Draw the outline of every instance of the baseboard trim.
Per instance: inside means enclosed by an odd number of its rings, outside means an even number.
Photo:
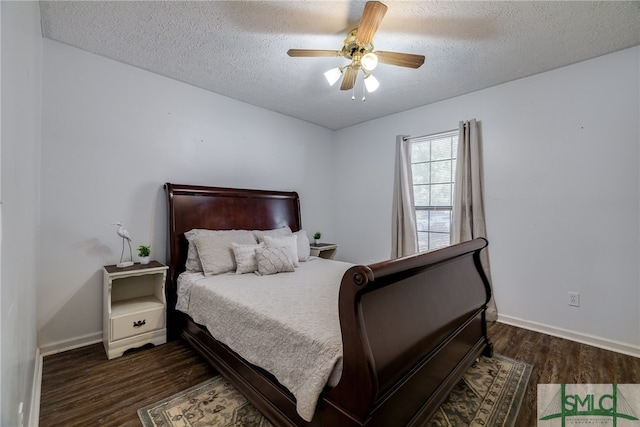
[[[499,314],[497,320],[498,322],[518,327],[577,342],[635,357],[640,358],[640,346],[625,343],[565,329],[532,321],[505,315]]]
[[[101,331],[96,333],[90,334],[62,341],[40,345],[40,350],[43,357],[86,346],[102,342],[103,340],[103,335]]]
[[[40,402],[41,394],[43,359],[40,348],[36,348],[36,351],[34,367],[34,373],[31,397],[31,403],[28,418],[26,421],[26,425],[30,427],[38,427],[39,423]]]

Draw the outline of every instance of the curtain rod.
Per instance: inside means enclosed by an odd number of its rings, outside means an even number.
[[[405,141],[412,139],[423,138],[428,138],[437,135],[455,132],[459,131],[458,127],[455,129],[448,130],[446,131],[438,132],[426,135],[418,136],[406,136],[402,139]]]

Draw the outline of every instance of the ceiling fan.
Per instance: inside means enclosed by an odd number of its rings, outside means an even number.
[[[326,72],[325,76],[331,85],[335,84],[342,76],[341,90],[348,90],[354,87],[359,70],[363,72],[365,85],[368,91],[372,92],[378,88],[379,82],[371,75],[371,71],[380,63],[417,69],[424,63],[425,57],[421,55],[394,52],[374,51],[372,40],[388,8],[382,3],[378,1],[367,1],[358,27],[350,31],[344,42],[342,49],[338,51],[332,50],[292,49],[288,50],[287,54],[292,57],[343,57],[352,61],[346,66],[334,68]]]

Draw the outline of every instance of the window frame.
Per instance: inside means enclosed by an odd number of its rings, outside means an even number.
[[[411,144],[412,156],[411,160],[412,176],[412,188],[414,192],[414,208],[416,216],[419,252],[431,251],[451,245],[451,228],[453,217],[453,203],[457,157],[457,148],[459,136],[459,129],[422,136],[407,138]],[[438,203],[433,200],[434,186],[444,186],[448,187],[446,199],[446,204]],[[414,157],[416,144],[429,144],[429,160],[421,159],[417,161]],[[434,156],[434,141],[440,141],[449,139],[447,156],[442,157],[442,152]],[[428,165],[428,180],[416,183],[416,167],[424,168],[424,165]],[[447,179],[442,180],[442,172],[434,172],[433,165],[438,163],[443,164],[449,162],[449,169]],[[443,228],[435,227],[434,214],[448,212],[448,218]],[[427,204],[422,204],[419,199],[424,197],[424,191],[415,191],[420,188],[427,189],[428,199]],[[435,174],[440,175],[440,179],[433,180]],[[419,218],[426,213],[426,219]],[[416,197],[416,193],[420,193],[421,197]],[[443,237],[447,236],[445,245]],[[442,216],[438,222],[442,223]]]

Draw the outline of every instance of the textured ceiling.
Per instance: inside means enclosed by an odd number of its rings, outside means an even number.
[[[242,101],[333,129],[337,129],[577,62],[640,44],[640,2],[504,1],[383,1],[389,8],[373,41],[376,50],[405,52],[426,55],[425,64],[417,70],[381,64],[373,73],[382,86],[362,103],[362,79],[358,79],[355,89],[356,101],[351,100],[352,91],[340,91],[338,85],[329,87],[323,75],[326,70],[347,63],[344,58],[291,58],[286,53],[289,48],[339,50],[348,31],[357,26],[364,6],[362,1],[141,1],[44,1],[40,3],[43,36],[48,38]]]

